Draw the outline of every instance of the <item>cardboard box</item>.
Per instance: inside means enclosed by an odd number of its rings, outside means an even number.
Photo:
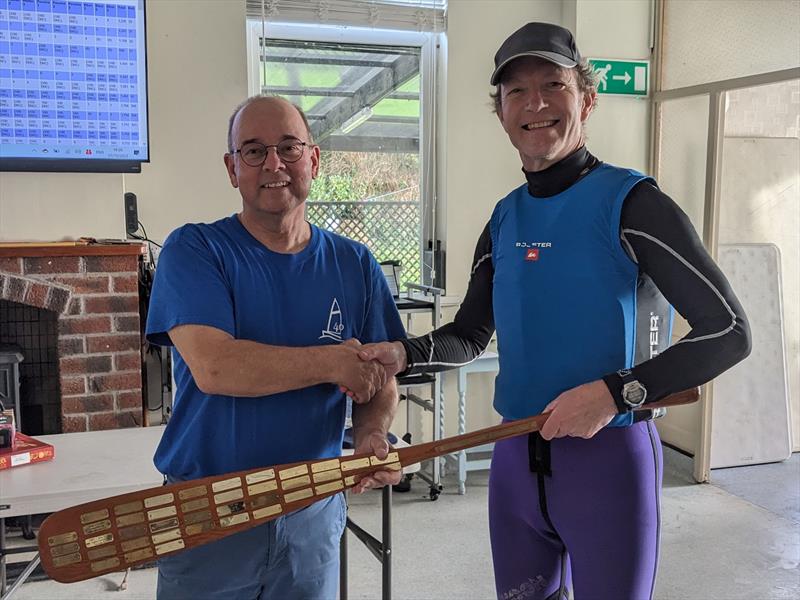
[[[0,470],[28,464],[50,460],[54,459],[54,447],[22,433],[16,432],[13,448],[8,448],[0,449]]]

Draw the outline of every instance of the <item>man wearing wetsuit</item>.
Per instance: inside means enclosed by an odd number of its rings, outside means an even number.
[[[466,296],[454,321],[423,337],[363,347],[362,359],[379,358],[390,374],[441,370],[461,366],[483,353],[496,327],[500,367],[495,387],[494,408],[508,421],[552,410],[540,434],[503,440],[495,445],[490,478],[489,515],[497,594],[502,600],[566,598],[570,587],[575,598],[616,600],[652,598],[658,559],[662,454],[660,441],[648,411],[631,411],[670,394],[707,382],[747,356],[750,348],[749,328],[740,303],[680,208],[645,175],[601,162],[585,148],[584,124],[593,110],[596,94],[591,68],[581,58],[570,31],[551,24],[529,23],[510,36],[497,52],[491,83],[496,86],[495,107],[502,126],[520,155],[528,182],[500,200],[478,241]],[[690,325],[691,331],[672,347],[636,365],[635,356],[637,285],[651,280]]]

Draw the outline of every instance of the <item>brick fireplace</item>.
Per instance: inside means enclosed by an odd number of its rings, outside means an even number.
[[[139,265],[146,250],[143,244],[107,244],[71,245],[65,243],[41,244],[0,244],[0,343],[19,346],[25,358],[20,365],[20,394],[22,406],[22,430],[30,435],[135,427],[143,424],[142,369],[138,282]]]

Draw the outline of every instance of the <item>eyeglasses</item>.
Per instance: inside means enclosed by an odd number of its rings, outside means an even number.
[[[305,149],[308,143],[293,139],[286,139],[277,144],[268,145],[257,142],[249,142],[244,144],[238,149],[232,151],[231,154],[239,154],[244,162],[249,166],[258,167],[265,163],[270,148],[275,148],[277,154],[282,161],[288,163],[293,163],[299,160],[303,155]]]

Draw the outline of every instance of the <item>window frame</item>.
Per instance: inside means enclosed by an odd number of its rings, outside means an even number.
[[[420,49],[420,142],[419,146],[421,219],[422,223],[420,239],[420,267],[424,282],[429,268],[424,263],[429,241],[436,247],[436,240],[441,240],[443,250],[446,231],[444,222],[445,208],[440,186],[443,179],[438,176],[443,157],[439,151],[443,128],[438,126],[441,103],[444,99],[443,89],[444,81],[442,50],[445,46],[445,32],[421,32],[312,24],[284,23],[248,18],[246,32],[248,96],[260,94],[260,70],[261,66],[259,40],[261,36],[297,41],[329,42],[347,44],[372,44],[386,46],[416,47]]]

